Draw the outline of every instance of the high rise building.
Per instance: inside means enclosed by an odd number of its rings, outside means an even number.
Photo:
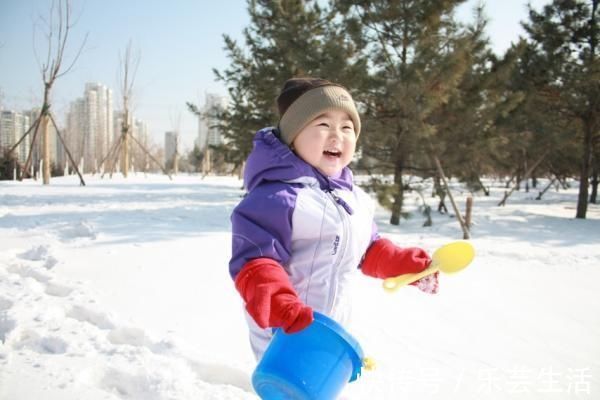
[[[66,131],[65,133],[67,145],[75,161],[79,164],[83,157],[84,142],[85,138],[84,134],[85,130],[84,128],[85,122],[85,102],[82,97],[71,102],[66,119]]]
[[[176,132],[169,131],[165,133],[165,165],[168,170],[173,164],[178,145],[178,136]]]
[[[37,127],[37,137],[36,134],[36,128],[31,126],[37,122],[40,112],[38,108],[21,112],[17,112],[10,110],[3,110],[0,114],[0,150],[2,151],[11,149],[25,134],[31,127],[32,129],[27,136],[23,139],[15,150],[15,154],[18,160],[21,164],[25,164],[29,156],[29,152],[32,151],[30,165],[35,170],[39,170],[39,164],[42,157],[43,141],[41,127]],[[49,121],[48,125],[49,145],[51,163],[57,165],[62,165],[59,158],[60,154],[58,143],[58,138],[53,124]],[[32,148],[31,144],[35,137],[35,144]]]
[[[146,145],[148,140],[148,126],[146,122],[142,120],[138,119],[134,119],[133,130],[133,136],[142,144]]]
[[[80,162],[83,161],[82,167],[84,171],[96,170],[100,167],[98,163],[105,158],[114,139],[113,109],[112,90],[103,84],[97,83],[86,83],[83,97],[72,102],[67,117],[67,132],[69,147],[73,154],[74,158]]]
[[[132,136],[143,144],[147,143],[148,135],[148,125],[145,121],[135,118],[130,112],[130,132]],[[114,134],[113,141],[118,140],[122,130],[123,118],[123,112],[119,111],[114,111],[114,129],[113,127]]]
[[[217,113],[225,110],[227,106],[227,102],[225,97],[215,94],[206,94],[205,106],[201,110],[201,116],[199,116],[198,133],[198,137],[196,141],[196,145],[202,152],[210,145],[218,145],[224,143],[223,136],[218,126],[218,120],[215,115]]]
[[[0,147],[3,151],[11,149],[23,136],[29,128],[30,124],[30,120],[28,116],[11,110],[4,110],[0,112]],[[27,159],[30,145],[31,136],[29,134],[19,145],[15,150],[15,154],[20,163],[25,163]]]

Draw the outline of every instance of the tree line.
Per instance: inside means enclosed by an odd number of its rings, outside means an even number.
[[[227,144],[214,149],[224,161],[240,167],[252,148],[253,135],[258,129],[276,124],[278,119],[274,100],[284,81],[293,76],[315,76],[338,82],[349,88],[361,112],[364,134],[359,142],[360,161],[354,167],[373,174],[370,185],[383,205],[391,208],[391,224],[398,224],[402,214],[404,191],[409,187],[404,177],[409,174],[433,179],[443,204],[443,196],[436,160],[440,162],[446,175],[462,180],[474,191],[490,192],[482,182],[482,176],[508,176],[515,185],[529,178],[547,177],[559,183],[572,176],[580,182],[576,218],[585,218],[589,201],[596,204],[600,165],[600,72],[597,52],[598,38],[597,9],[599,0],[554,0],[539,10],[528,7],[528,19],[521,22],[526,34],[501,55],[493,53],[486,31],[488,21],[481,6],[473,10],[473,22],[465,23],[456,20],[456,8],[467,0],[328,0],[248,0],[249,25],[243,30],[243,44],[224,34],[224,47],[230,66],[214,72],[217,80],[226,85],[229,95],[229,108],[218,112],[219,126]],[[391,182],[375,179],[382,175],[394,176]]]

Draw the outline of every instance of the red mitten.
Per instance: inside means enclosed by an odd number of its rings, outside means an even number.
[[[253,319],[261,328],[274,327],[282,327],[287,334],[299,331],[310,325],[313,320],[313,313],[311,308],[307,306],[299,299],[297,294],[290,282],[287,273],[279,263],[269,258],[260,258],[252,260],[245,264],[235,279],[236,288],[246,303],[246,309]]]
[[[427,253],[422,249],[414,247],[408,248],[401,248],[393,244],[390,240],[381,238],[372,243],[365,255],[361,268],[363,273],[372,277],[384,279],[410,273],[417,273],[426,269],[432,261]]]

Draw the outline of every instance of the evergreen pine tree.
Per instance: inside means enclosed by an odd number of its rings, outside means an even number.
[[[545,6],[540,13],[530,8],[529,13],[529,21],[523,25],[529,37],[528,42],[536,52],[536,64],[540,71],[540,79],[537,83],[548,115],[559,114],[564,120],[564,130],[579,141],[579,191],[576,218],[586,218],[589,180],[592,166],[593,147],[600,134],[600,64],[597,53],[598,39],[598,29],[597,16],[598,0],[555,0],[550,4]]]
[[[251,151],[253,135],[258,129],[276,125],[278,118],[275,100],[285,80],[297,76],[310,76],[323,78],[348,86],[351,93],[355,87],[360,86],[367,63],[359,57],[357,48],[346,36],[336,11],[322,6],[319,1],[303,0],[248,0],[250,25],[244,29],[244,45],[239,44],[228,36],[224,34],[225,48],[231,64],[223,70],[214,70],[217,79],[225,84],[229,93],[229,107],[217,115],[227,144],[222,148],[227,154],[227,160],[240,165]]]
[[[369,139],[363,142],[362,149],[365,159],[362,165],[372,171],[393,174],[394,182],[390,185],[377,185],[380,202],[391,205],[391,224],[399,224],[402,212],[405,184],[403,174],[408,171],[417,172],[425,176],[433,174],[431,156],[443,153],[443,144],[436,136],[439,121],[435,117],[439,110],[447,104],[470,65],[471,37],[455,20],[453,12],[464,0],[413,1],[409,0],[389,1],[355,0],[341,0],[336,2],[337,7],[345,16],[349,31],[358,47],[365,47],[369,57],[370,89],[364,93],[365,132],[369,132]]]
[[[499,134],[501,120],[519,105],[523,98],[522,91],[506,87],[506,81],[515,68],[517,50],[509,51],[500,59],[492,52],[485,31],[487,21],[483,14],[483,6],[478,6],[475,10],[475,23],[466,30],[471,44],[468,61],[469,67],[446,104],[440,107],[434,116],[437,127],[436,141],[439,145],[440,157],[444,162],[448,175],[460,177],[472,190],[483,190],[486,194],[490,194],[482,183],[481,176],[485,174],[490,175],[498,171],[498,153],[506,143]]]

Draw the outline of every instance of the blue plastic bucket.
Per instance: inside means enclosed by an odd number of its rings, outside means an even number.
[[[357,379],[361,372],[363,352],[358,342],[336,322],[322,314],[314,312],[314,322],[302,331],[292,334],[287,334],[278,328],[252,376],[252,383],[256,392],[262,399],[271,400],[279,399],[292,400],[321,400],[336,399],[346,384]]]

